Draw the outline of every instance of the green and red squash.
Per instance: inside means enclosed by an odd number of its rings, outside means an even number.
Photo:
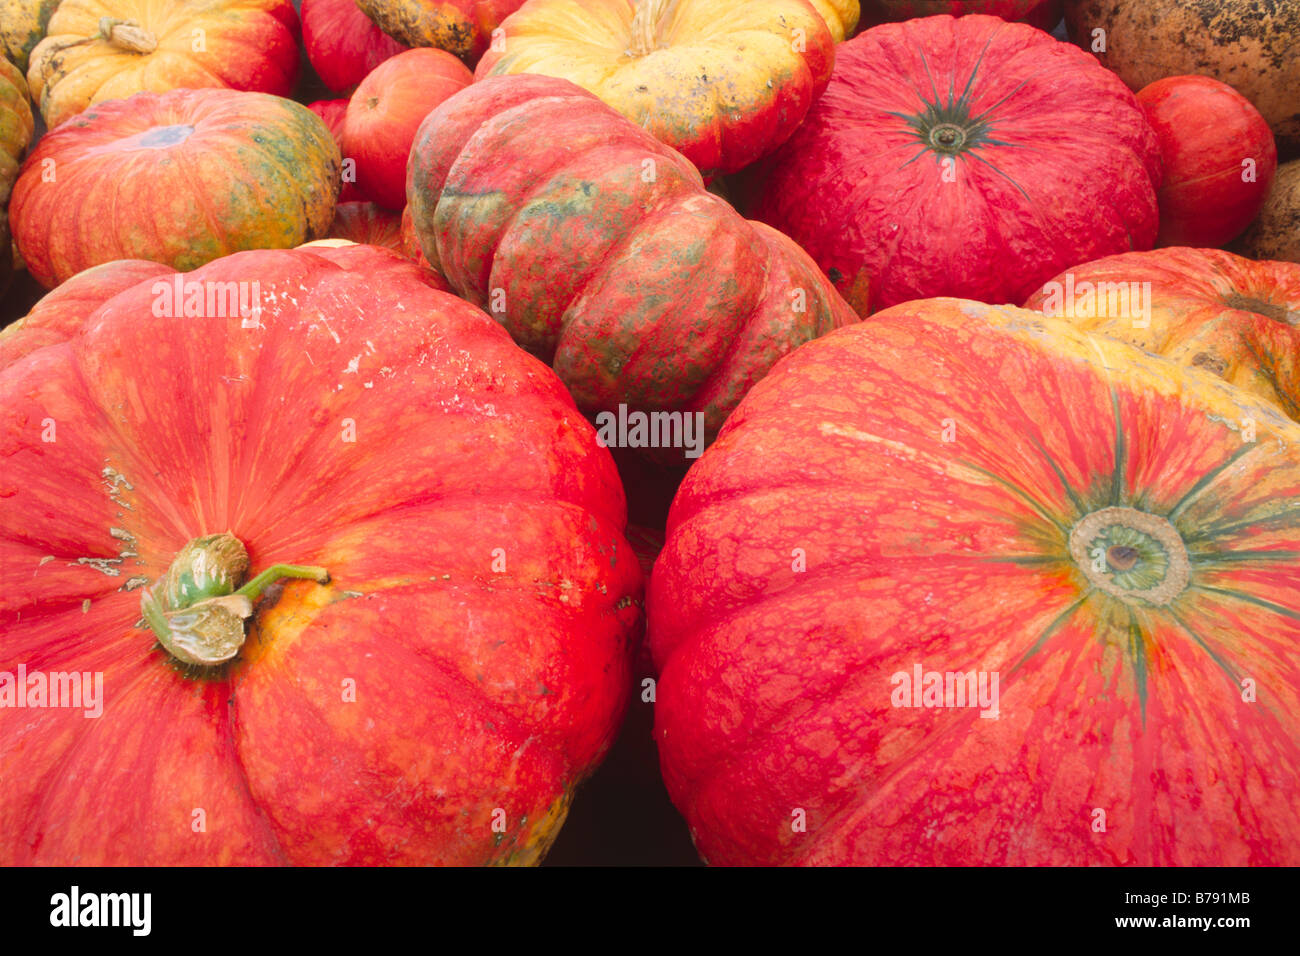
[[[649,592],[649,637],[659,671],[655,725],[665,782],[703,857],[716,864],[1191,866],[1300,864],[1300,482],[1300,422],[1214,376],[1024,310],[950,298],[908,302],[803,346],[756,386],[689,474],[675,500]]]
[[[68,337],[7,358],[29,329],[6,334],[0,382],[0,675],[0,865],[391,865],[537,862],[554,838],[576,788],[610,746],[626,707],[632,646],[640,619],[641,572],[623,533],[625,505],[614,464],[553,373],[515,347],[497,323],[458,298],[429,289],[417,267],[374,246],[236,253],[189,273],[150,277],[87,309]],[[32,695],[49,674],[101,675],[101,692],[78,706],[44,706]],[[190,294],[231,287],[261,307],[192,314]],[[21,703],[13,678],[27,674]]]

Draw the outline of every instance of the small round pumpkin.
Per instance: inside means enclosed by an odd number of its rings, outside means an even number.
[[[418,48],[400,53],[382,63],[367,75],[350,98],[342,128],[342,155],[355,162],[356,186],[364,196],[391,210],[399,211],[406,206],[406,166],[415,134],[425,116],[443,100],[471,84],[475,77],[464,64],[449,53],[440,49]]]
[[[1225,251],[1210,249],[1171,248],[1115,255],[1077,266],[1047,283],[1027,299],[1024,307],[1067,321],[1084,330],[1114,337],[1187,366],[1208,370],[1248,392],[1272,401],[1291,417],[1300,421],[1300,264],[1271,261],[1256,262]]]
[[[1253,258],[1279,260],[1300,263],[1300,158],[1279,166],[1269,194],[1258,216],[1231,248],[1239,253]]]
[[[1221,246],[1239,235],[1261,210],[1276,172],[1277,154],[1273,136],[1266,121],[1254,106],[1232,87],[1208,76],[1189,75],[1159,79],[1136,94],[1159,138],[1163,171],[1158,197],[1161,224],[1156,245],[1207,247]]]
[[[1232,86],[1254,104],[1272,128],[1280,153],[1289,158],[1300,152],[1300,45],[1300,3],[1253,0],[1219,0],[1191,3],[1186,0],[1065,0],[1066,25],[1071,39],[1096,55],[1104,66],[1115,71],[1134,92],[1164,77],[1192,74],[1208,75]]]
[[[355,0],[357,6],[386,33],[409,47],[432,47],[445,50],[472,65],[491,42],[500,23],[523,4],[526,0]]]
[[[744,220],[731,206],[705,190],[698,170],[683,157],[573,83],[537,74],[482,79],[430,112],[417,134],[408,169],[408,192],[413,223],[423,252],[457,292],[501,321],[520,344],[553,366],[585,412],[644,416],[640,434],[618,425],[627,438],[681,461],[711,437],[748,389],[781,357],[802,343],[857,318],[796,244],[771,228]],[[649,414],[664,413],[650,435]]]
[[[388,36],[359,9],[355,0],[302,0],[301,11],[303,42],[310,63],[326,86],[335,93],[349,93],[379,64],[406,49],[405,45]]]
[[[946,294],[991,302],[1019,302],[1047,278],[1072,265],[1118,252],[1152,247],[1158,228],[1156,193],[1160,180],[1159,142],[1139,104],[1119,79],[1078,49],[1029,26],[982,15],[939,16],[877,26],[838,46],[832,82],[787,144],[740,177],[740,208],[786,233],[808,251],[860,314],[913,299]]]
[[[721,864],[1188,866],[1300,865],[1300,587],[1300,423],[1216,377],[1025,310],[949,298],[904,303],[799,348],[753,389],[685,480],[675,500],[649,591],[649,637],[657,665],[656,733],[666,785],[707,862]]]
[[[839,3],[828,12],[836,30],[805,0],[591,0],[535,0],[504,21],[504,43],[483,55],[475,71],[478,78],[518,73],[537,73],[565,78],[585,88],[691,160],[708,178],[744,167],[782,143],[800,123],[830,78],[836,39],[848,34],[857,20],[857,3]]]
[[[513,345],[501,327],[460,299],[429,289],[416,267],[382,249],[357,247],[239,252],[190,273],[146,279],[86,313],[74,337],[29,352],[0,374],[0,602],[6,626],[0,656],[0,865],[409,865],[537,862],[558,832],[574,792],[610,746],[626,707],[631,653],[640,618],[641,575],[622,533],[626,507],[613,463],[554,375]],[[101,675],[102,692],[79,708],[11,705],[20,665],[29,673]],[[260,304],[253,322],[222,312],[189,313],[190,292],[229,286]]]
[[[89,267],[118,258],[145,258],[187,270],[237,250],[290,247],[325,234],[334,215],[340,163],[339,151],[323,121],[305,106],[267,94],[218,89],[203,89],[141,94],[100,104],[43,137],[26,161],[13,194],[11,218],[15,239],[34,278],[49,288]]]
[[[32,50],[28,72],[31,94],[47,124],[51,129],[95,103],[128,97],[138,92],[162,92],[174,89],[220,87],[290,96],[298,74],[300,23],[291,0],[208,0],[200,4],[179,0],[62,0],[49,22],[47,36]]]

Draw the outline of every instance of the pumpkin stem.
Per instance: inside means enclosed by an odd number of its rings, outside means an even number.
[[[1269,302],[1234,291],[1224,298],[1224,303],[1231,308],[1260,314],[1280,323],[1296,326],[1300,326],[1300,309],[1294,310],[1289,310],[1281,303]]]
[[[631,26],[631,45],[627,53],[632,56],[645,56],[659,48],[660,28],[674,14],[678,0],[635,0],[635,11]]]
[[[269,585],[283,578],[312,580],[322,584],[329,582],[328,570],[319,567],[276,564],[244,583],[249,564],[247,550],[233,534],[227,532],[193,539],[176,556],[165,575],[142,594],[141,604],[144,620],[170,655],[184,664],[209,667],[222,664],[236,657],[246,638],[245,622],[253,613],[255,604]]]
[[[99,22],[99,37],[122,50],[142,54],[153,53],[157,48],[158,44],[154,35],[134,21],[117,19],[110,17],[102,17]]]
[[[1167,518],[1128,507],[1107,507],[1084,516],[1070,532],[1068,548],[1078,568],[1094,587],[1126,604],[1138,606],[1166,606],[1178,597],[1190,584],[1190,559],[1182,538]]]

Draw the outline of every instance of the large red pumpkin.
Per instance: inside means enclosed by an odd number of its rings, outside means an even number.
[[[833,79],[800,128],[747,182],[748,213],[792,235],[813,257],[860,313],[925,296],[954,295],[991,302],[1019,302],[1045,279],[1074,264],[1117,252],[1151,248],[1158,227],[1155,190],[1161,180],[1157,140],[1139,105],[1123,83],[1081,51],[1027,25],[974,15],[957,18],[941,16],[876,27],[837,47]]]
[[[11,219],[15,240],[34,278],[49,288],[91,266],[117,259],[144,257],[186,270],[238,250],[293,246],[325,234],[334,215],[340,164],[338,149],[324,123],[306,107],[280,97],[220,88],[137,94],[129,99],[104,103],[43,137],[26,160],[12,197]]]
[[[459,294],[486,309],[508,328],[520,344],[553,365],[585,412],[685,413],[675,426],[678,438],[700,412],[707,440],[748,390],[779,358],[803,342],[856,318],[800,248],[775,230],[746,220],[705,188],[696,167],[590,94],[566,80],[528,74],[481,80],[432,111],[418,132],[407,173],[410,210],[422,251]]]
[[[361,83],[350,99],[342,128],[342,155],[355,163],[357,187],[363,195],[391,210],[400,211],[406,204],[406,167],[416,132],[425,116],[444,100],[472,83],[475,77],[465,65],[449,53],[440,49],[420,48],[400,53],[376,67]]]
[[[416,266],[373,247],[242,252],[189,273],[148,279],[89,309],[69,339],[34,350],[0,370],[0,701],[0,864],[453,864],[536,861],[553,839],[576,787],[611,743],[625,707],[641,580],[636,557],[622,537],[625,505],[613,463],[556,378],[476,308],[427,287]],[[190,291],[236,286],[261,305],[252,322],[235,314],[159,316],[175,280]],[[101,693],[73,708],[37,704],[32,684],[72,672],[102,676]],[[280,563],[278,584],[258,593],[262,571]]]
[[[1221,250],[1172,248],[1116,255],[1078,266],[1048,281],[1025,302],[1025,308],[1063,319],[1082,329],[1111,336],[1192,367],[1202,368],[1278,405],[1291,417],[1300,421],[1300,264],[1275,261],[1255,261]]]
[[[94,104],[146,92],[159,93],[180,88],[229,88],[289,96],[298,76],[300,22],[291,0],[207,0],[203,4],[184,0],[62,0],[48,23],[47,36],[31,51],[28,78],[32,96],[51,129]]]
[[[327,87],[336,93],[349,93],[378,65],[406,49],[405,45],[388,36],[359,9],[355,0],[303,0],[301,7],[303,42],[310,63]]]
[[[1226,84],[1207,76],[1191,75],[1163,78],[1139,90],[1137,96],[1159,138],[1164,173],[1158,195],[1160,223],[1157,245],[1212,247],[1230,242],[1252,222],[1267,198],[1277,168],[1277,153],[1273,135],[1262,115],[1245,97]]]
[[[652,648],[659,669],[656,726],[665,781],[703,856],[711,863],[994,865],[1297,865],[1300,857],[1300,505],[1300,424],[1215,377],[1024,310],[941,298],[905,303],[800,348],[754,388],[686,479],[674,503],[648,597]]]

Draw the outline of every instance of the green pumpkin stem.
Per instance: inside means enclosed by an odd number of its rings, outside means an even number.
[[[315,566],[303,566],[283,564],[277,564],[263,571],[233,593],[255,602],[266,588],[279,579],[284,578],[313,580],[320,584],[327,584],[330,579],[328,571],[324,568]]]

